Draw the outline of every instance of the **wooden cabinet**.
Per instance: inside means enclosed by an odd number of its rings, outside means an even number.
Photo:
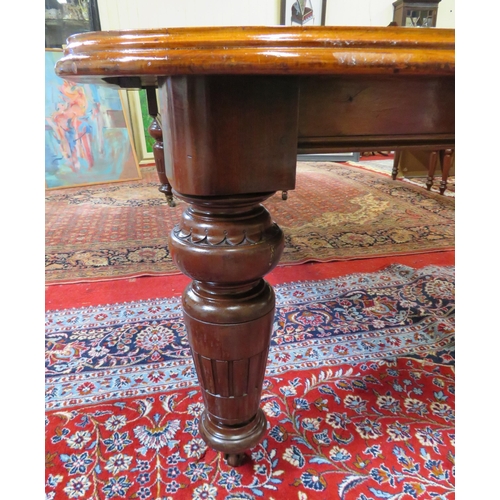
[[[398,172],[406,178],[419,177],[427,177],[428,173],[431,156],[433,150],[424,149],[420,150],[405,149],[400,152],[398,164]],[[454,155],[453,155],[450,167],[449,175],[454,176],[455,174],[455,166]],[[436,164],[436,172],[438,173],[442,172],[442,167],[440,158],[438,156]]]
[[[69,36],[82,32],[99,31],[101,30],[98,11],[97,0],[68,0],[61,2],[54,0],[45,0],[45,48],[62,48]]]
[[[393,3],[394,9],[393,21],[399,26],[406,27],[436,27],[437,15],[439,0],[423,0],[417,1],[397,0]]]
[[[434,176],[437,170],[441,172],[441,179],[439,191],[442,195],[446,191],[448,176],[455,176],[455,157],[453,148],[445,149],[406,149],[396,151],[394,159],[392,174],[393,180],[396,180],[398,173],[402,173],[406,178],[417,177],[426,177],[426,182],[427,190],[430,190],[434,182]]]

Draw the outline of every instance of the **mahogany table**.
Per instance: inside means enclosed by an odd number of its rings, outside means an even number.
[[[126,88],[158,88],[165,157],[165,173],[176,196],[190,204],[169,237],[169,249],[178,268],[193,280],[183,294],[184,320],[205,405],[199,431],[209,446],[224,453],[229,464],[240,465],[246,450],[256,445],[266,431],[266,419],[259,405],[273,322],[275,303],[273,288],[262,278],[278,264],[284,245],[284,235],[261,203],[277,191],[289,191],[295,188],[297,154],[376,150],[397,150],[404,147],[442,149],[454,148],[454,30],[439,29],[300,27],[271,27],[213,28],[187,28],[84,33],[72,36],[55,70],[60,77],[80,83],[95,83]]]

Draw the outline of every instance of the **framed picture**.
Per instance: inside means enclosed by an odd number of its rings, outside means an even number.
[[[120,91],[104,86],[88,84],[79,85],[60,78],[55,73],[54,66],[62,56],[62,50],[54,49],[46,49],[45,54],[45,177],[47,189],[61,188],[140,179],[141,175],[132,140],[128,118],[125,112]]]
[[[133,139],[138,160],[140,165],[150,164],[154,163],[153,145],[155,141],[149,133],[148,129],[153,119],[148,112],[146,90],[127,90],[128,110],[130,117]]]
[[[325,25],[326,7],[326,0],[281,0],[281,9],[280,24],[290,26],[310,26],[312,25],[321,26]]]

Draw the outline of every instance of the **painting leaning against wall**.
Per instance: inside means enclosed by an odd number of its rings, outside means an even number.
[[[120,96],[119,91],[108,87],[90,84],[78,85],[60,78],[55,74],[54,65],[62,56],[62,50],[45,50],[45,170],[46,188],[50,189],[140,179],[141,176]]]

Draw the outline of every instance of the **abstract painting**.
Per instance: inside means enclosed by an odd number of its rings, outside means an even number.
[[[56,63],[62,56],[62,51],[54,50],[45,50],[45,176],[47,189],[68,187],[140,179],[141,175],[132,142],[119,91],[108,87],[90,84],[78,85],[58,77],[54,69]]]

